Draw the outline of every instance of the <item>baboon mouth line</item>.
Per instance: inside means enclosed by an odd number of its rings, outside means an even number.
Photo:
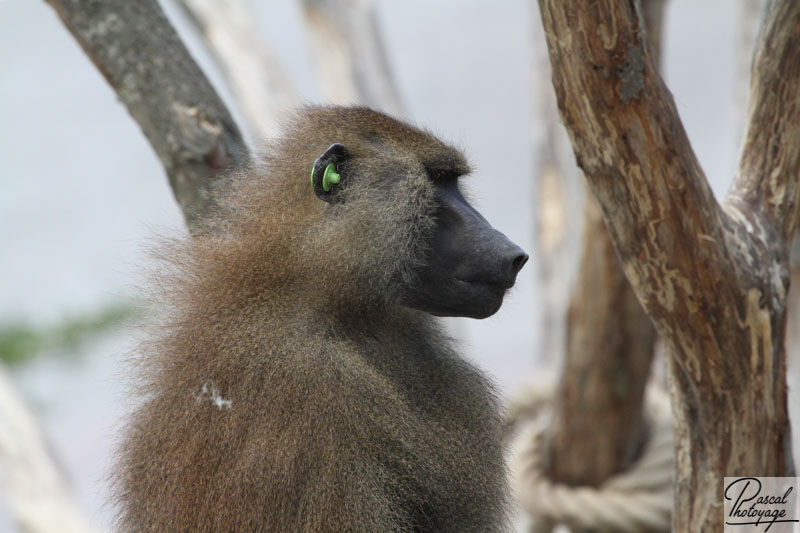
[[[497,289],[505,291],[513,287],[515,283],[515,279],[509,282],[505,282],[484,280],[475,279],[471,280],[459,278],[455,277],[457,281],[471,285],[483,286],[488,287],[492,289]]]

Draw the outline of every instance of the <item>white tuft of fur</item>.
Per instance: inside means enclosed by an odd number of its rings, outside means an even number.
[[[199,404],[205,401],[209,401],[219,409],[232,409],[232,400],[224,399],[215,384],[214,381],[209,379],[203,384],[199,393],[194,396]]]

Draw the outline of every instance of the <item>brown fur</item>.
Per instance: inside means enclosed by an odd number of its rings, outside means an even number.
[[[214,228],[168,251],[174,272],[163,280],[159,306],[165,312],[141,358],[146,399],[134,415],[121,450],[117,480],[121,530],[133,532],[210,531],[308,532],[488,532],[504,530],[506,493],[497,402],[493,390],[480,372],[459,357],[431,316],[396,304],[399,292],[413,282],[414,268],[424,261],[436,206],[430,176],[469,171],[462,155],[433,136],[364,108],[307,108],[298,113],[268,155],[262,168],[234,181],[227,203]],[[333,142],[344,143],[352,157],[339,168],[346,202],[334,206],[316,199],[308,178],[313,161]],[[232,403],[214,404],[215,397]]]

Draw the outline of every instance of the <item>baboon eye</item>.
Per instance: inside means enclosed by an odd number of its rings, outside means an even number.
[[[458,173],[450,169],[436,169],[428,173],[434,181],[446,183],[451,183],[457,180],[459,176]]]

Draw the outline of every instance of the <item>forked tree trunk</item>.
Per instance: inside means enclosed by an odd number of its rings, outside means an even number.
[[[553,71],[553,80],[562,119],[568,129],[579,163],[600,206],[629,281],[670,349],[669,369],[675,425],[676,463],[674,531],[722,531],[722,477],[728,475],[784,476],[793,472],[787,411],[784,342],[786,319],[785,307],[789,281],[788,243],[798,221],[800,154],[800,3],[789,0],[773,0],[765,17],[754,60],[747,133],[735,184],[722,205],[718,204],[693,153],[670,94],[660,78],[640,22],[639,2],[560,0],[539,0]]]

